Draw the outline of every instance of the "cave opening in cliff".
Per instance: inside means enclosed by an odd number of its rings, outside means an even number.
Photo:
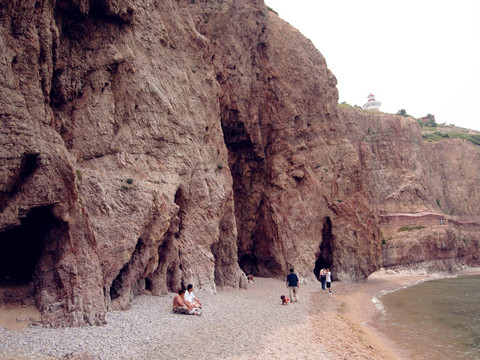
[[[128,269],[128,262],[120,271],[119,273],[112,283],[111,287],[110,288],[110,300],[114,300],[120,297],[122,293],[124,278],[126,276]]]
[[[179,207],[178,214],[177,212],[177,216],[179,219],[178,230],[173,233],[174,237],[178,238],[180,234],[180,233],[183,229],[183,220],[185,213],[185,208],[187,200],[184,191],[180,186],[175,193],[174,201]]]
[[[132,254],[130,259],[123,267],[119,272],[117,276],[112,283],[110,290],[110,296],[111,300],[115,300],[124,294],[126,290],[124,289],[128,282],[131,281],[129,289],[132,287],[133,280],[137,279],[129,279],[130,270],[136,266],[140,265],[140,260],[146,248],[145,242],[142,238],[138,238],[135,248]]]
[[[145,280],[145,290],[150,291],[152,291],[153,287],[152,280],[150,278],[146,277]]]
[[[181,270],[177,263],[173,261],[169,263],[169,254],[171,254],[171,240],[164,243],[159,249],[159,259],[158,266],[156,272],[165,267],[166,267],[165,274],[165,285],[168,290],[172,292],[177,292],[179,287],[179,275],[178,275]]]
[[[59,235],[57,231],[64,232],[62,223],[53,216],[51,206],[45,206],[32,209],[25,218],[22,218],[19,226],[0,233],[0,285],[11,286],[29,285],[33,280],[34,273],[41,258],[42,253],[49,238]]]
[[[318,279],[319,277],[319,273],[322,268],[328,268],[332,269],[333,261],[333,243],[334,237],[332,233],[332,223],[330,217],[325,217],[322,221],[322,240],[319,247],[319,251],[313,272]]]
[[[166,285],[168,290],[176,293],[181,286],[181,282],[177,280],[177,272],[179,268],[181,271],[181,266],[177,266],[177,264],[173,263],[167,267],[166,278]]]
[[[256,256],[252,254],[245,254],[240,257],[239,264],[240,267],[244,273],[248,274],[252,274],[256,276],[258,275],[258,260]]]

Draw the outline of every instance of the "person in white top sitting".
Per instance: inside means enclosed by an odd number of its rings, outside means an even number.
[[[201,308],[202,305],[199,299],[195,297],[195,296],[193,293],[193,285],[188,283],[187,290],[184,297],[186,301],[192,305],[192,306],[197,308]]]

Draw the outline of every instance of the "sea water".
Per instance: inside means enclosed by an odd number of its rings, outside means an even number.
[[[472,275],[424,282],[414,286],[379,295],[378,299],[383,310],[382,315],[377,323],[378,327],[387,333],[391,339],[413,359],[431,359],[480,360],[480,275]]]

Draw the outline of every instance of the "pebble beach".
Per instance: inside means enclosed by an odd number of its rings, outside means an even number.
[[[321,290],[319,281],[300,285],[299,302],[281,306],[280,295],[289,293],[282,280],[259,278],[246,289],[221,289],[215,295],[197,290],[196,294],[203,304],[203,316],[180,315],[172,313],[171,306],[174,295],[158,296],[143,295],[133,299],[131,310],[108,312],[106,326],[52,329],[27,324],[23,328],[14,330],[12,326],[5,326],[5,306],[0,307],[0,360],[52,359],[102,360],[145,359],[270,359],[406,359],[405,354],[372,326],[377,310],[372,300],[378,292],[430,279],[430,274],[378,274],[365,282],[352,284],[333,282],[333,295]]]
[[[301,286],[300,301],[286,306],[281,305],[280,295],[287,293],[285,283],[279,280],[259,278],[246,289],[221,289],[215,295],[196,290],[196,294],[203,304],[203,316],[194,316],[174,314],[171,309],[174,293],[164,296],[152,296],[144,295],[134,298],[131,310],[108,312],[107,325],[95,327],[51,329],[35,326],[13,331],[0,327],[0,353],[4,354],[0,359],[55,359],[79,357],[103,360],[120,359],[224,359],[282,358],[295,355],[299,346],[321,356],[323,352],[317,348],[313,336],[304,336],[298,334],[308,334],[311,325],[309,321],[310,299],[313,292],[318,291],[319,283]],[[295,334],[290,340],[288,334]]]

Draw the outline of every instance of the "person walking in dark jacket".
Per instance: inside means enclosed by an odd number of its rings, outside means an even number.
[[[289,290],[289,293],[292,304],[294,302],[298,302],[297,294],[299,285],[298,277],[297,276],[294,272],[294,268],[290,268],[290,274],[288,274],[286,281],[286,285]]]

